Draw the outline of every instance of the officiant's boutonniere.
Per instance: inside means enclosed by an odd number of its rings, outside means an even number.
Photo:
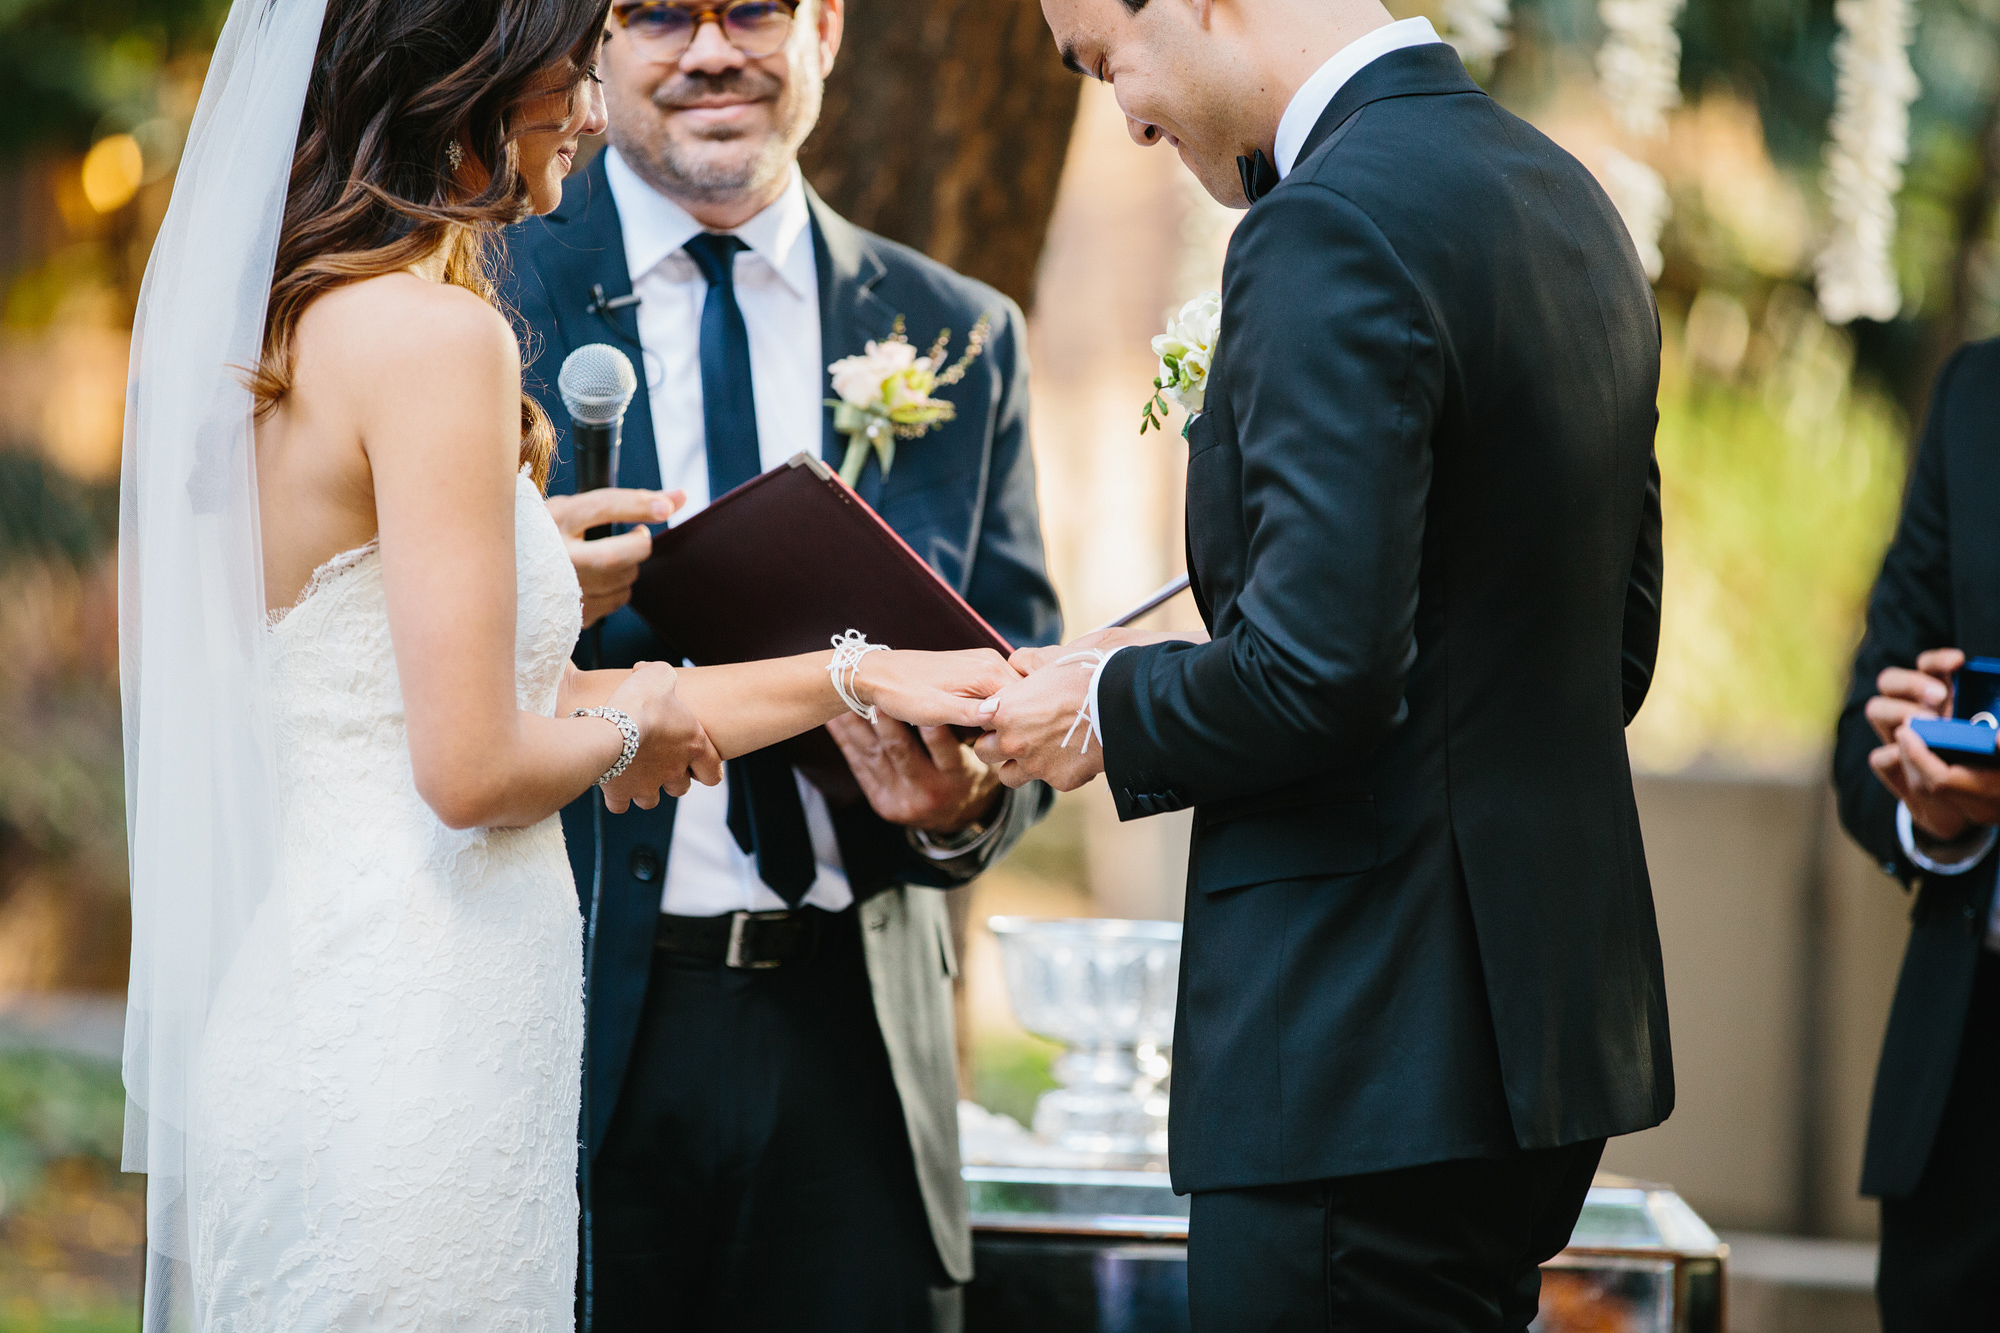
[[[1203,411],[1206,381],[1216,349],[1220,325],[1220,295],[1210,290],[1186,302],[1177,314],[1169,318],[1166,332],[1152,339],[1152,349],[1159,358],[1159,372],[1153,383],[1154,391],[1142,410],[1141,436],[1149,429],[1165,429],[1169,401],[1186,409],[1192,416]]]
[[[839,359],[827,368],[838,398],[827,401],[835,410],[834,427],[850,440],[839,475],[850,486],[857,483],[871,447],[878,454],[885,477],[893,465],[897,441],[919,438],[935,426],[955,419],[955,405],[932,396],[935,390],[957,384],[985,347],[991,332],[991,316],[982,315],[969,335],[967,346],[958,361],[943,369],[951,332],[943,329],[928,351],[920,357],[907,338],[903,319],[899,314],[887,340],[867,342],[864,354]]]

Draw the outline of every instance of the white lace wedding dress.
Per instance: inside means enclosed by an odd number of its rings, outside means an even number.
[[[530,828],[452,831],[435,818],[414,787],[379,556],[373,543],[322,566],[296,605],[270,627],[280,774],[279,881],[219,995],[196,1076],[197,1142],[191,1143],[194,1307],[202,1330],[565,1330],[571,1328],[577,1221],[575,1170],[582,1034],[580,917],[557,818]],[[520,706],[549,716],[580,622],[579,590],[562,539],[525,474],[517,497],[517,695]]]

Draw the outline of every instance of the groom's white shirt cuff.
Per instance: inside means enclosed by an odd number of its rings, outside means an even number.
[[[1417,17],[1388,24],[1359,38],[1332,56],[1298,89],[1281,118],[1274,145],[1274,165],[1281,179],[1292,170],[1309,134],[1345,83],[1375,60],[1394,51],[1441,40],[1428,18]]]
[[[1127,644],[1105,650],[1094,667],[1089,683],[1085,708],[1087,723],[1102,755],[1104,747],[1104,739],[1100,724],[1100,715],[1098,705],[1099,689],[1105,668],[1116,653],[1131,645]]]

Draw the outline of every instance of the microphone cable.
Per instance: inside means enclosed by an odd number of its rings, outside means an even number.
[[[602,343],[579,347],[565,358],[558,376],[558,391],[572,419],[571,438],[576,449],[577,493],[616,484],[622,418],[638,386],[636,373],[628,357],[616,348]],[[590,1005],[593,997],[597,934],[604,880],[606,806],[602,787],[594,787],[592,801],[593,865],[585,923],[583,997],[585,1011],[579,1115],[580,1297],[579,1333],[593,1333],[595,1309],[595,1266],[591,1100],[593,1028]],[[582,640],[586,670],[601,670],[603,654],[603,621],[587,629]],[[587,541],[614,535],[619,525],[609,523],[585,532]],[[593,290],[599,304],[605,301],[601,287]]]
[[[591,1137],[592,1032],[591,1007],[595,966],[597,928],[604,877],[606,807],[602,788],[592,787],[593,864],[588,908],[585,921],[583,996],[585,1015],[580,1099],[579,1172],[580,1217],[582,1231],[581,1258],[582,1306],[579,1333],[594,1333],[594,1228]],[[585,630],[585,656],[588,670],[600,670],[602,658],[602,622]]]

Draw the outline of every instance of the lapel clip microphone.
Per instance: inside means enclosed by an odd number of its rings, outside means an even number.
[[[614,298],[607,298],[603,283],[592,284],[591,291],[592,301],[585,307],[588,313],[609,317],[609,313],[641,303],[641,299],[636,293]]]

